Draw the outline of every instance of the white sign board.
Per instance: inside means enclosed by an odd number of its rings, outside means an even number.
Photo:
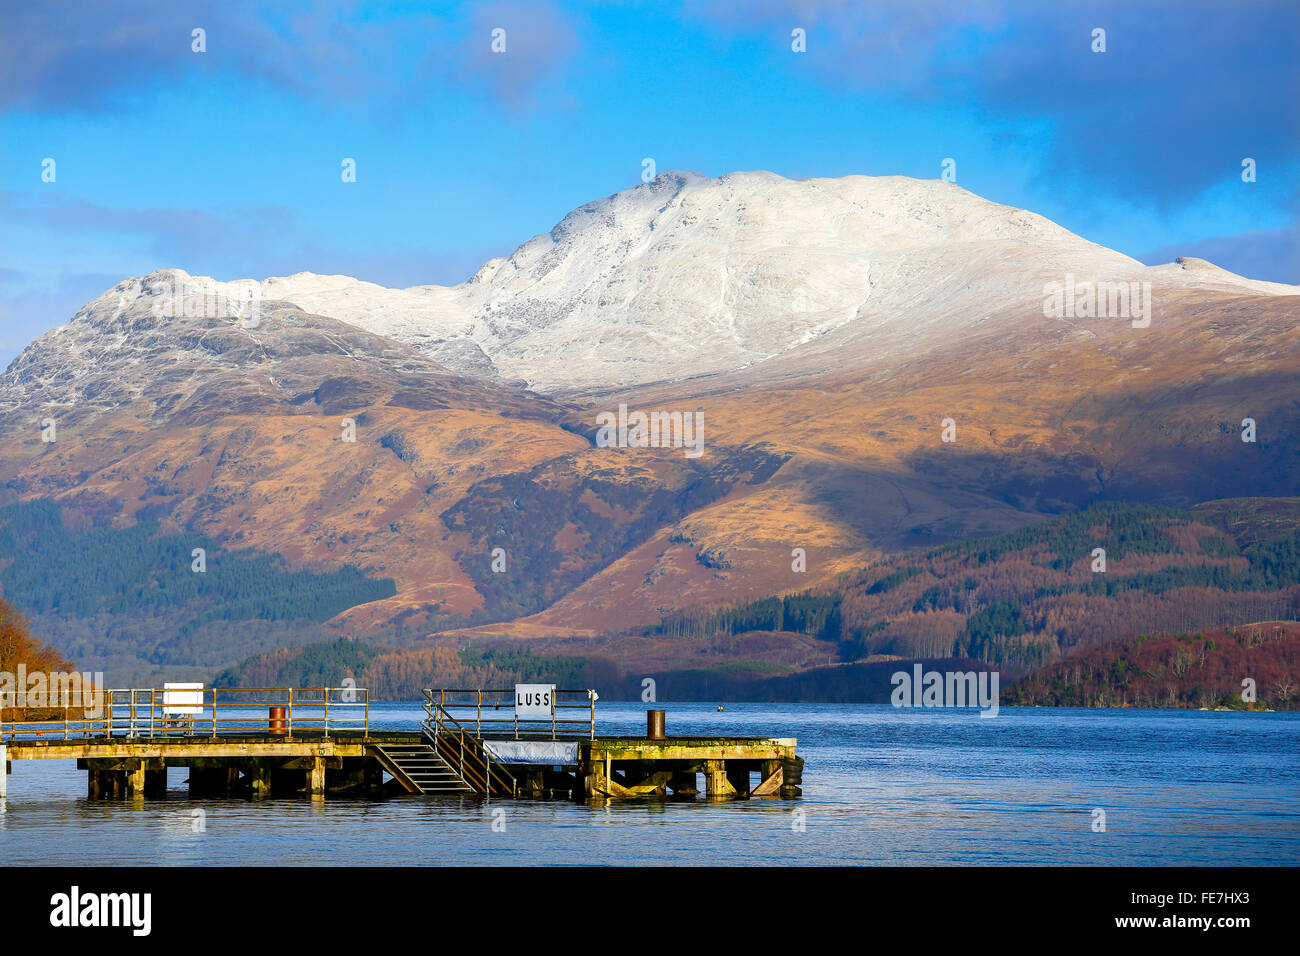
[[[515,719],[550,719],[554,712],[555,684],[515,684]]]
[[[173,716],[196,715],[202,713],[203,707],[203,695],[204,683],[164,683],[163,712],[164,716]]]

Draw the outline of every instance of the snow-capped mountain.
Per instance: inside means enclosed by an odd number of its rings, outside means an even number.
[[[1157,281],[1179,288],[1270,294],[1300,292],[1297,287],[1254,282],[1204,264],[1150,267],[1081,238],[1033,213],[989,202],[953,184],[891,176],[791,181],[767,172],[734,173],[714,179],[688,172],[668,172],[645,184],[581,206],[507,257],[490,260],[462,285],[390,289],[351,278],[310,274],[224,283],[171,269],[123,282],[89,304],[68,325],[39,338],[14,364],[20,369],[54,346],[66,356],[103,354],[102,331],[180,287],[200,298],[279,301],[409,345],[450,370],[482,378],[521,381],[540,392],[556,393],[679,380],[761,364],[852,326],[854,340],[881,354],[910,352],[920,342],[961,335],[969,325],[995,316],[1012,324],[1042,301],[1044,284],[1072,276],[1081,281]],[[84,350],[76,342],[85,334],[99,343]],[[130,339],[115,335],[116,347],[130,349]]]
[[[1027,212],[991,203],[950,184],[895,178],[788,181],[764,172],[707,178],[675,173],[587,205],[458,286],[389,289],[341,276],[300,275],[223,283],[170,269],[123,281],[28,346],[0,378],[0,501],[55,501],[75,528],[128,527],[145,521],[282,558],[292,567],[356,566],[395,580],[396,595],[349,608],[332,622],[345,633],[428,637],[593,635],[656,624],[668,610],[733,603],[818,586],[891,552],[1010,529],[1102,499],[1184,506],[1209,499],[1299,495],[1300,435],[1294,384],[1300,363],[1300,288],[1248,281],[1194,258],[1149,269]],[[625,403],[640,409],[696,412],[706,424],[704,454],[690,458],[679,448],[606,448],[593,441],[598,412]],[[1046,284],[1138,282],[1157,305],[1149,326],[1073,308],[1057,319],[1043,309]],[[111,646],[90,626],[49,614],[41,622],[71,640],[139,652],[142,662],[191,661],[198,637],[140,646],[127,627]],[[253,635],[216,630],[201,640],[212,666],[246,657]],[[286,647],[301,635],[268,628],[262,648]],[[485,557],[506,548],[512,575],[499,576]],[[950,615],[921,624],[927,634],[961,619]],[[792,548],[806,549],[807,573],[791,566]],[[1039,587],[1027,563],[1026,595]]]

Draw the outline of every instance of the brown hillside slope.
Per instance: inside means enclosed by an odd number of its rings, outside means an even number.
[[[667,610],[803,589],[897,549],[1008,529],[1100,496],[1183,504],[1212,497],[1297,493],[1300,409],[1293,383],[1300,364],[1300,298],[1166,290],[1156,281],[1157,314],[1149,329],[1114,319],[1057,321],[1029,311],[1007,316],[996,301],[958,340],[921,341],[909,359],[879,358],[865,331],[850,325],[770,363],[697,381],[556,401],[451,374],[405,346],[296,309],[272,310],[255,337],[215,320],[157,326],[147,315],[125,316],[104,356],[101,377],[78,380],[71,400],[55,354],[14,364],[0,388],[6,412],[0,466],[7,498],[55,498],[70,510],[128,524],[143,515],[308,565],[352,563],[398,580],[397,596],[341,614],[334,624],[347,633],[416,635],[452,630],[476,612],[494,634],[592,633],[654,622]],[[596,413],[624,403],[642,409],[703,411],[706,452],[691,460],[679,449],[603,449],[590,445]],[[49,415],[59,420],[58,443],[41,443],[37,422]],[[1241,419],[1258,421],[1258,442],[1240,441]],[[509,553],[506,573],[488,569],[495,546]],[[357,422],[357,442],[339,440],[344,417]],[[957,442],[939,440],[944,417],[956,421]],[[806,573],[790,569],[795,547],[809,555]]]

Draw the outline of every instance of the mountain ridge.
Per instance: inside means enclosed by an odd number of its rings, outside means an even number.
[[[1183,506],[1214,498],[1300,494],[1300,406],[1293,387],[1300,364],[1300,300],[1191,259],[1149,269],[1023,212],[989,203],[948,184],[909,182],[866,213],[812,224],[825,202],[787,221],[780,216],[807,189],[863,190],[893,189],[878,180],[826,185],[744,175],[726,181],[686,178],[593,204],[561,230],[571,249],[544,233],[480,277],[476,297],[506,301],[435,344],[427,327],[400,340],[377,330],[386,322],[420,323],[446,305],[447,288],[426,288],[404,314],[400,292],[328,276],[220,283],[169,270],[122,282],[29,346],[0,379],[0,504],[41,499],[56,503],[71,527],[158,522],[160,533],[202,536],[228,547],[281,556],[289,569],[328,572],[347,564],[394,583],[396,594],[347,609],[319,627],[411,647],[436,636],[588,634],[647,625],[673,611],[803,590],[891,554],[981,534],[997,534],[1105,499]],[[771,333],[788,347],[765,355],[729,352],[727,309],[662,330],[637,309],[678,287],[664,277],[695,275],[729,262],[731,286],[715,275],[680,298],[748,289],[730,305],[766,312],[729,341]],[[1065,280],[1148,281],[1158,307],[1146,327],[1113,315],[1055,318],[1044,311],[1043,282]],[[706,443],[699,458],[675,448],[600,447],[596,416],[620,407],[703,416]],[[800,341],[826,317],[812,308],[792,325],[787,298],[813,275],[830,277],[831,300],[853,303],[854,318]],[[770,237],[794,232],[818,250],[841,229],[881,244],[826,261],[789,252]],[[551,376],[545,395],[482,363],[496,350],[506,372],[527,353]],[[655,343],[621,385],[600,371],[641,340]],[[529,332],[527,303],[545,292],[574,325],[545,321]],[[648,216],[655,222],[654,259],[620,260]],[[922,202],[927,196],[970,211],[967,235]],[[571,316],[561,305],[598,287],[611,297]],[[589,271],[564,260],[604,241]],[[1046,253],[1013,237],[1048,233]],[[876,222],[905,217],[904,240]],[[589,317],[604,309],[622,317],[607,328]],[[499,549],[509,560],[500,574],[490,564]],[[806,569],[792,567],[794,548],[806,553]],[[737,203],[736,184],[759,191]],[[1247,417],[1259,432],[1242,441]]]
[[[93,321],[178,287],[198,297],[280,301],[401,343],[459,374],[554,394],[636,387],[737,371],[780,358],[837,332],[866,338],[894,354],[925,347],[925,339],[963,333],[972,317],[1003,322],[1007,334],[1017,334],[1025,323],[1006,318],[1043,300],[1043,284],[1070,276],[1107,281],[1153,281],[1177,293],[1195,290],[1271,296],[1300,294],[1300,288],[1246,279],[1194,258],[1152,268],[1096,245],[1033,213],[987,201],[951,183],[894,176],[791,180],[766,172],[731,173],[714,179],[690,172],[668,171],[647,183],[584,204],[504,257],[490,259],[462,284],[391,289],[351,277],[310,274],[222,282],[171,268],[125,280],[87,304],[69,323],[38,338],[10,365],[21,367],[78,321]]]

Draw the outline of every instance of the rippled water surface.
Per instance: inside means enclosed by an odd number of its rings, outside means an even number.
[[[1300,714],[1004,709],[992,720],[971,711],[902,710],[872,705],[732,704],[721,714],[708,704],[663,704],[670,734],[796,736],[805,762],[803,800],[717,803],[662,801],[591,806],[571,803],[416,797],[375,800],[188,800],[183,767],[170,769],[168,798],[160,801],[86,801],[84,774],[70,761],[15,761],[0,825],[0,855],[6,863],[109,864],[767,864],[1300,864]],[[643,734],[646,704],[601,703],[597,733]],[[372,726],[415,729],[423,713],[417,703],[372,706]],[[206,813],[206,832],[192,832],[195,808]],[[1094,831],[1094,807],[1105,811],[1105,832]],[[504,832],[492,826],[497,809],[504,809]]]

